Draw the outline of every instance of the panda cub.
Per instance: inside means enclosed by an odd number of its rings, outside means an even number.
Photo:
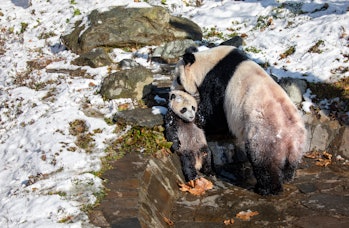
[[[168,111],[165,116],[165,135],[168,141],[173,142],[172,148],[173,152],[177,153],[180,159],[183,173],[185,177],[186,181],[190,182],[199,178],[198,170],[199,171],[207,175],[213,174],[212,155],[207,143],[205,136],[204,131],[197,126],[194,122],[197,109],[197,103],[194,97],[184,91],[174,90],[170,92],[169,97]]]

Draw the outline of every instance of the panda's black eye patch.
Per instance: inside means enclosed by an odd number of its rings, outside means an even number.
[[[178,85],[182,85],[180,78],[181,77],[177,77],[177,83]]]
[[[183,108],[179,111],[183,114],[187,111],[187,108]]]
[[[195,111],[195,107],[193,106],[192,105],[192,110]]]

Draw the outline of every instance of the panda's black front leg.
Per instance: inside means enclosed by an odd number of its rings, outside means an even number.
[[[215,175],[215,171],[213,162],[212,153],[208,146],[204,146],[204,147],[200,149],[200,155],[202,158],[202,168],[199,170],[206,175],[210,176],[211,175]]]
[[[191,152],[193,151],[185,151],[178,152],[178,154],[180,158],[182,169],[184,176],[187,182],[194,180],[198,178],[198,174],[196,169],[195,167],[195,163],[196,161],[194,153]]]
[[[171,147],[172,151],[178,151],[180,147],[180,143],[177,132],[177,126],[176,124],[174,115],[176,115],[171,111],[173,110],[169,110],[164,119],[165,125],[165,136],[167,140],[168,141],[173,143]]]

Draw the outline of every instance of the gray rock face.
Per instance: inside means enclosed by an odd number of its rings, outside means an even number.
[[[221,43],[220,45],[225,45],[239,47],[243,45],[243,39],[239,36],[236,36],[232,37],[232,38]]]
[[[155,60],[159,58],[163,61],[167,63],[176,63],[179,59],[185,52],[185,49],[191,46],[196,46],[196,43],[192,40],[187,39],[185,40],[180,40],[172,41],[167,43],[163,46],[157,47],[154,52],[153,55],[152,59]]]
[[[321,118],[309,114],[302,117],[304,121],[307,129],[308,135],[307,142],[306,151],[318,150],[323,151],[328,151],[335,156],[339,155],[349,159],[349,126],[344,125],[340,125],[338,121],[334,120],[330,120],[328,117],[323,114],[319,117]]]
[[[144,67],[140,66],[127,70],[120,71],[113,73],[108,76],[103,80],[100,92],[103,98],[108,100],[112,99],[123,98],[131,98],[141,100],[143,96],[149,93],[151,88],[151,84],[153,80],[153,75],[149,70]]]
[[[78,22],[73,32],[62,37],[64,44],[71,50],[79,54],[87,52],[97,47],[136,47],[150,45],[159,45],[162,43],[179,39],[185,39],[202,40],[202,32],[199,26],[190,20],[185,18],[171,16],[167,10],[161,7],[135,8],[116,7],[105,12],[92,11],[88,17],[89,25],[82,24],[82,22]]]
[[[105,66],[112,64],[112,61],[109,56],[105,51],[103,48],[98,48],[94,49],[89,52],[82,54],[77,58],[72,61],[72,64],[80,66],[85,66],[87,65],[93,68],[95,68]]]
[[[342,139],[343,140],[340,140],[339,150],[345,157],[349,158],[349,127],[346,127],[343,131],[342,135],[341,133]]]
[[[113,120],[118,123],[127,124],[151,128],[158,125],[163,125],[163,117],[161,114],[155,115],[152,113],[152,109],[148,108],[143,109],[137,108],[139,109],[127,110],[119,112],[114,115]]]
[[[139,64],[135,61],[131,59],[124,59],[120,61],[119,64],[119,68],[123,69],[122,70],[134,68],[140,66],[140,64]]]
[[[306,82],[304,80],[291,78],[283,78],[277,83],[284,89],[291,99],[295,104],[300,104],[303,100],[303,94],[305,93],[307,86]]]

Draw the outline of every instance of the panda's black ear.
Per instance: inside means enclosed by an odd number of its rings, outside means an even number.
[[[191,53],[189,54],[193,53],[198,52],[198,51],[197,47],[193,46],[191,46],[185,49],[185,53]]]
[[[176,97],[176,95],[175,94],[171,94],[170,99],[171,100],[175,99]]]
[[[195,58],[194,54],[190,53],[185,53],[183,56],[183,60],[186,66],[188,64],[193,64],[195,62]]]

